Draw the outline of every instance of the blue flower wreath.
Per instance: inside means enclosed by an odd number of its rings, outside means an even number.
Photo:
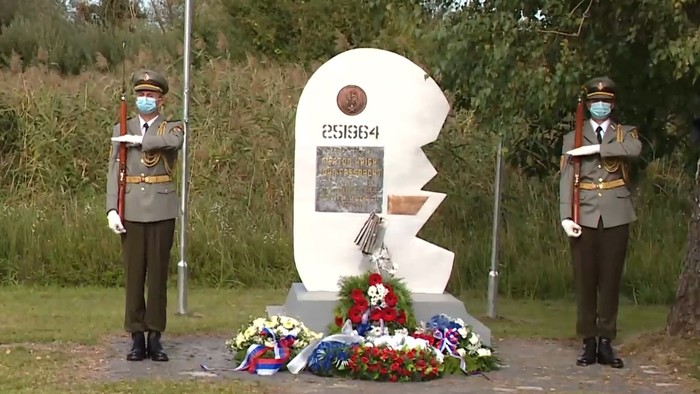
[[[333,376],[346,367],[349,359],[349,350],[351,345],[336,341],[323,341],[315,348],[312,354],[309,358],[307,366],[310,371],[315,374],[321,376]]]
[[[444,314],[440,314],[432,317],[426,325],[428,328],[441,330],[450,329],[459,329],[463,327],[463,325],[458,323],[457,321]]]

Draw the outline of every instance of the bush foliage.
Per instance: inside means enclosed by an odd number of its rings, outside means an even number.
[[[425,149],[439,174],[425,189],[445,192],[449,196],[419,235],[457,253],[449,291],[484,290],[489,270],[496,143],[503,137],[506,160],[501,214],[500,291],[508,296],[559,297],[572,293],[567,243],[558,222],[557,175],[562,133],[570,130],[578,86],[593,75],[608,74],[620,88],[619,120],[639,126],[645,146],[634,194],[640,221],[634,226],[623,292],[638,302],[665,302],[674,298],[676,280],[684,257],[695,154],[685,135],[698,102],[696,79],[700,68],[693,60],[700,46],[698,1],[660,1],[641,10],[630,0],[610,3],[544,0],[527,9],[514,0],[476,2],[450,13],[450,1],[374,0],[358,4],[339,0],[279,1],[266,2],[221,0],[196,4],[194,20],[190,152],[191,186],[188,259],[194,284],[214,286],[285,286],[296,278],[291,239],[294,124],[296,100],[315,67],[336,54],[355,47],[374,46],[399,52],[422,66],[438,80],[454,106],[438,141]],[[149,8],[130,7],[119,0],[66,9],[49,0],[6,0],[0,22],[0,218],[11,225],[0,226],[0,282],[113,286],[122,284],[118,239],[105,227],[104,190],[111,124],[116,121],[122,64],[129,73],[140,66],[160,69],[168,76],[173,91],[167,98],[166,113],[179,118],[182,99],[182,2],[158,0]]]

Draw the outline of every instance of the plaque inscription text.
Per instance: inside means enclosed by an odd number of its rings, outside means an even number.
[[[316,212],[377,213],[382,213],[383,191],[383,147],[326,147],[318,146],[317,151],[316,194]]]

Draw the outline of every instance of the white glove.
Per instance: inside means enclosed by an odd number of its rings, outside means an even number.
[[[116,234],[121,234],[126,232],[126,231],[116,210],[112,210],[107,214],[108,224],[109,228]]]
[[[600,151],[600,146],[601,145],[598,144],[594,145],[588,145],[582,146],[566,152],[568,155],[575,156],[584,156],[599,153]]]
[[[575,238],[580,236],[581,234],[581,227],[570,219],[566,219],[561,222],[561,224],[564,230],[568,237],[573,237]]]
[[[139,145],[141,145],[144,136],[126,134],[126,135],[110,138],[114,142],[124,142]]]

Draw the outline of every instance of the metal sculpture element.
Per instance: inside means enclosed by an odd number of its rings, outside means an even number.
[[[370,263],[374,268],[376,272],[380,273],[383,277],[394,276],[398,267],[392,262],[390,254],[383,241],[383,236],[386,230],[386,224],[385,220],[374,213],[371,213],[356,237],[354,243],[359,246],[363,256],[367,257]]]

